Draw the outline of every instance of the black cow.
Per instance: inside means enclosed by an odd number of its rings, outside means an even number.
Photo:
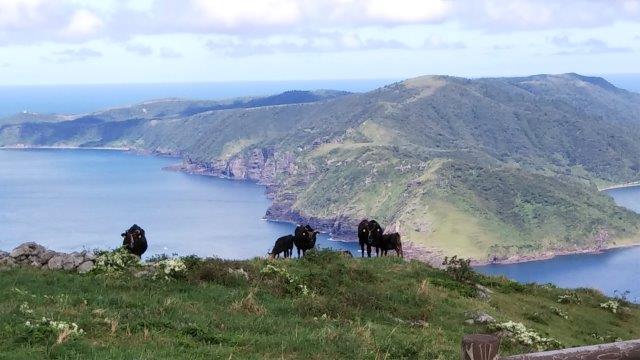
[[[316,235],[319,233],[313,229],[308,225],[304,226],[300,225],[296,227],[294,234],[294,243],[297,249],[298,257],[300,257],[300,253],[302,250],[302,257],[306,252],[306,251],[314,248],[316,243]]]
[[[395,250],[398,257],[403,257],[403,251],[401,241],[401,237],[399,233],[391,233],[389,234],[383,234],[381,240],[379,241],[381,253],[381,255],[386,256],[389,250]]]
[[[269,254],[270,258],[272,259],[276,257],[279,257],[280,253],[284,253],[284,258],[289,258],[292,254],[294,243],[294,235],[287,235],[281,237],[277,239],[274,245],[273,249]]]
[[[403,251],[401,241],[401,237],[399,233],[384,234],[384,231],[377,222],[371,220],[369,228],[370,234],[370,239],[372,246],[376,246],[376,253],[378,256],[378,251],[380,251],[380,256],[384,256],[388,255],[388,250],[395,250],[399,257],[403,257]],[[371,222],[375,222],[373,226]]]
[[[358,228],[358,234],[359,244],[361,248],[361,257],[365,257],[365,245],[366,247],[366,252],[368,257],[371,257],[371,250],[372,244],[369,237],[370,231],[369,229],[371,221],[376,224],[375,220],[369,221],[366,218],[359,223]],[[377,247],[376,250],[377,253]]]
[[[123,245],[128,251],[137,256],[141,257],[147,249],[148,245],[144,229],[135,224],[123,233],[121,235],[123,238]]]

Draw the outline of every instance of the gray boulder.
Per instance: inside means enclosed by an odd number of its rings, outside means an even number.
[[[93,261],[85,261],[77,267],[77,271],[80,273],[86,273],[90,271],[94,266],[94,265]]]
[[[57,252],[50,250],[46,250],[45,252],[40,255],[39,260],[40,264],[44,265],[48,263],[49,260],[58,254]]]
[[[16,266],[17,266],[17,264],[15,260],[11,257],[9,256],[5,256],[7,257],[0,258],[0,268],[12,268]]]
[[[43,246],[38,244],[34,242],[28,242],[20,245],[14,249],[10,254],[10,256],[16,259],[21,258],[25,258],[31,256],[37,257],[46,251],[46,250]]]
[[[48,262],[47,265],[48,269],[53,270],[59,270],[63,269],[63,264],[65,260],[65,256],[61,254],[53,256]]]
[[[9,253],[4,251],[0,251],[0,259],[2,259],[10,256],[10,254]]]

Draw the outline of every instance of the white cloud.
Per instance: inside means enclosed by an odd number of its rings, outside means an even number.
[[[461,29],[486,30],[492,33],[520,30],[560,29],[603,26],[621,22],[640,22],[640,0],[393,0],[147,0],[142,7],[138,1],[111,0],[105,3],[86,0],[0,0],[0,44],[41,42],[46,41],[69,42],[81,42],[98,39],[125,41],[139,35],[184,34],[199,34],[245,36],[297,35],[302,37],[328,31],[357,32],[365,28],[384,29],[397,26],[448,23],[455,24]]]
[[[80,9],[75,11],[71,17],[67,26],[63,29],[62,34],[67,37],[72,38],[87,38],[97,34],[104,25],[104,21],[91,11],[84,9]]]
[[[243,0],[192,0],[190,5],[196,20],[207,25],[217,26],[228,29],[238,28],[244,26],[272,26],[291,25],[297,23],[301,17],[300,9],[298,3],[293,0],[259,0],[255,1]]]
[[[386,23],[397,23],[395,24],[409,23],[434,22],[444,20],[450,15],[453,8],[453,2],[442,0],[368,0],[365,5],[366,13],[367,17],[374,21],[379,20]]]

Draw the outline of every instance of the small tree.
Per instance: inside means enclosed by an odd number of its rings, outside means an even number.
[[[456,254],[450,258],[446,257],[445,258],[442,264],[445,266],[445,272],[457,281],[466,283],[471,282],[475,279],[475,273],[470,264],[472,260],[468,259],[458,258]]]

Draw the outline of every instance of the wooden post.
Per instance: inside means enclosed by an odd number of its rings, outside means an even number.
[[[499,338],[493,335],[475,334],[470,335],[465,335],[462,340],[462,353],[461,360],[498,360],[498,355],[500,342]]]
[[[502,358],[501,360],[555,360],[559,359],[564,360],[636,360],[640,359],[640,340],[627,341],[566,349],[536,353],[519,355]]]

